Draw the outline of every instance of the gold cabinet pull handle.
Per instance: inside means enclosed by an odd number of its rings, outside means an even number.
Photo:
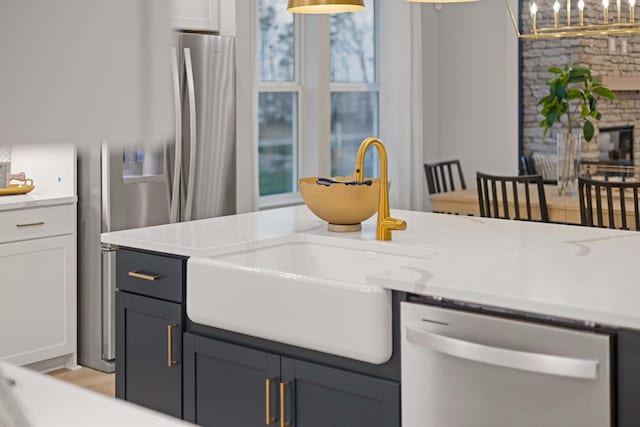
[[[152,281],[158,280],[161,276],[150,274],[146,274],[135,271],[130,271],[129,273],[128,271],[128,276],[145,280]]]
[[[280,427],[290,427],[291,425],[286,421],[286,417],[285,408],[286,408],[285,401],[286,386],[290,383],[288,382],[281,382],[280,385]]]
[[[265,381],[265,425],[269,425],[277,421],[278,418],[272,417],[271,410],[271,385],[278,379],[272,378],[267,378]]]
[[[171,367],[177,364],[177,362],[173,360],[173,329],[177,327],[177,325],[171,325],[171,324],[167,326],[167,367]]]
[[[43,221],[38,221],[40,222],[26,223],[16,224],[17,229],[18,228],[22,228],[36,226],[44,225],[46,223]]]

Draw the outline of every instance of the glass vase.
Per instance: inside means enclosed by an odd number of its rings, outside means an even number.
[[[559,132],[557,136],[557,157],[558,161],[557,168],[557,183],[559,195],[577,195],[578,191],[578,177],[580,172],[581,140],[579,132]]]

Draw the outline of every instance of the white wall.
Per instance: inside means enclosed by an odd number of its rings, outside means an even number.
[[[11,156],[11,165],[12,173],[24,172],[27,178],[33,179],[35,187],[32,194],[76,195],[76,150],[74,145],[70,144],[25,144],[13,146]]]
[[[518,88],[517,41],[506,7],[502,0],[485,0],[476,3],[443,5],[441,11],[432,5],[423,5],[422,15],[424,28],[429,29],[423,37],[424,87],[424,118],[425,130],[424,161],[431,162],[456,158],[461,160],[468,187],[475,187],[475,172],[480,171],[499,174],[518,174]]]
[[[386,146],[388,154],[388,170],[391,183],[389,196],[391,208],[414,209],[421,209],[424,192],[422,190],[421,171],[422,143],[414,140],[416,136],[412,126],[414,90],[412,83],[415,62],[420,58],[414,58],[413,49],[412,12],[419,11],[419,6],[403,1],[390,1],[380,0],[379,16],[380,34],[379,38],[380,90],[380,109],[379,136]]]
[[[422,103],[423,119],[423,164],[440,160],[440,124],[439,91],[438,40],[439,14],[435,12],[434,5],[422,5],[422,49],[423,95]],[[430,198],[425,196],[423,206],[426,211],[431,209]],[[427,196],[426,179],[423,172],[423,183],[424,194]]]
[[[257,58],[254,41],[257,36],[254,22],[256,22],[255,9],[249,2],[235,2],[235,0],[220,0],[220,35],[236,36],[236,184],[236,207],[238,213],[252,212],[258,210],[258,171],[257,122],[247,121],[246,117],[258,117],[256,78],[255,74]],[[247,127],[247,123],[255,124]]]

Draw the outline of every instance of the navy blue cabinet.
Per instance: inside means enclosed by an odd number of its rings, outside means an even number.
[[[400,427],[400,385],[396,380],[377,377],[392,374],[397,362],[389,362],[385,368],[291,347],[225,331],[217,331],[190,323],[185,314],[186,258],[119,248],[116,266],[117,290],[116,297],[116,397],[205,426],[280,426],[282,422],[289,427]],[[224,333],[230,337],[206,336],[211,333]]]
[[[280,366],[280,358],[272,354],[186,333],[184,339],[184,419],[205,426],[265,426],[267,417],[275,424],[277,411],[277,395]]]
[[[323,427],[330,426],[369,427],[400,427],[400,387],[399,383],[367,376],[298,360],[282,357],[281,362],[281,382],[284,386],[282,394],[285,401],[285,421],[297,427]]]
[[[116,397],[177,417],[182,417],[182,366],[181,359],[182,321],[181,305],[119,291],[116,296]]]
[[[180,418],[182,417],[182,348],[184,287],[186,272],[186,259],[139,251],[119,249],[116,256],[116,366],[116,397]]]
[[[286,425],[301,427],[347,426],[354,427],[400,427],[400,387],[398,383],[273,354],[187,333],[184,337],[184,415],[186,420],[205,426],[249,426],[280,425],[283,416]]]

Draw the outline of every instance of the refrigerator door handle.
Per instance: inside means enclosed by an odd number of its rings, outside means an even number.
[[[179,189],[182,160],[182,120],[181,105],[180,86],[177,53],[176,48],[172,48],[171,63],[172,61],[172,74],[174,94],[175,130],[175,142],[174,165],[173,179],[170,203],[170,222],[175,224],[179,219],[179,211],[180,193]]]
[[[111,215],[110,184],[110,179],[109,172],[110,168],[109,153],[108,147],[106,143],[102,143],[101,148],[101,194],[102,228],[102,232],[111,232]]]
[[[114,360],[116,356],[115,353],[115,299],[116,277],[116,248],[102,246],[102,251],[102,344],[102,357],[106,360]]]
[[[102,331],[102,358],[106,360],[115,360],[115,333],[114,329],[115,319],[115,249],[110,247],[102,246],[102,299],[102,311],[101,315]],[[110,178],[110,156],[108,144],[104,143],[101,146],[101,199],[102,221],[102,232],[112,232],[111,209]]]
[[[191,52],[190,48],[184,48],[184,55],[186,71],[186,76],[189,101],[190,137],[190,144],[189,167],[187,185],[185,208],[185,214],[183,220],[190,221],[192,217],[193,200],[195,179],[196,147],[197,130],[196,115],[196,109],[195,90],[193,69],[191,57]]]

